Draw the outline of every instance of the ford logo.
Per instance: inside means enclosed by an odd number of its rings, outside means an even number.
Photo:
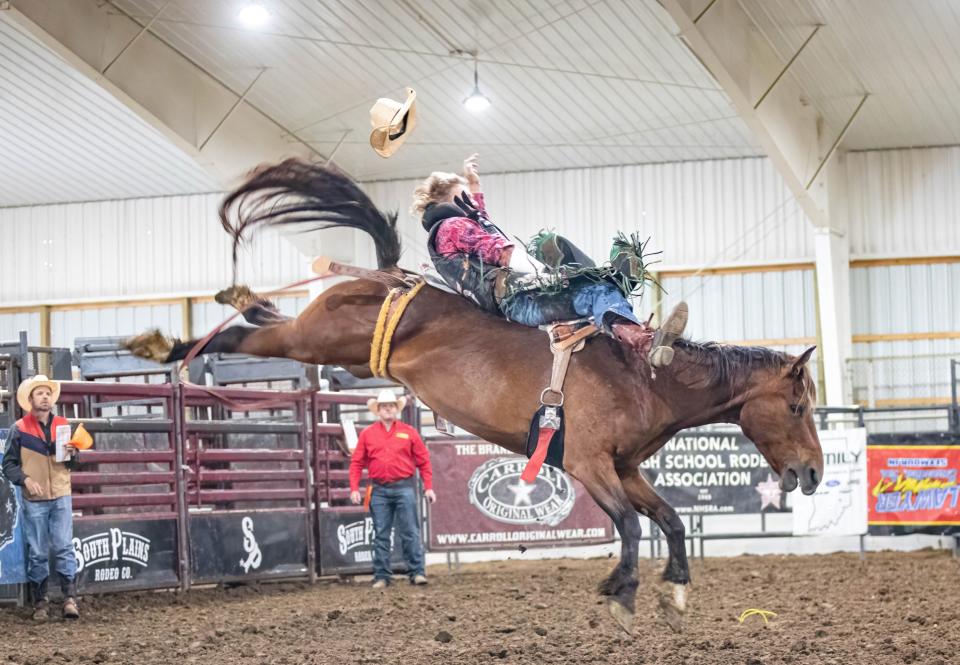
[[[526,484],[521,481],[520,476],[526,464],[526,459],[514,457],[503,457],[489,460],[475,470],[468,482],[469,501],[488,517],[500,522],[523,525],[545,524],[551,526],[557,525],[569,515],[575,502],[575,490],[568,476],[554,467],[545,464],[533,484]]]
[[[833,480],[826,481],[825,485],[828,487],[835,487],[841,484],[841,481],[835,479],[831,479]]]

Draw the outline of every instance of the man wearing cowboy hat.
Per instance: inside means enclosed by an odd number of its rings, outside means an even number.
[[[370,505],[375,531],[374,588],[384,588],[391,582],[392,574],[390,564],[391,532],[395,524],[408,568],[408,574],[412,584],[421,585],[427,584],[416,506],[415,470],[419,469],[424,485],[426,498],[432,503],[437,499],[432,489],[432,470],[428,451],[416,429],[396,419],[406,404],[405,397],[397,398],[393,390],[385,389],[376,398],[368,400],[368,407],[380,420],[361,431],[351,459],[350,472],[351,501],[355,504],[362,502],[359,487],[363,468],[369,468],[368,475],[373,484]]]
[[[26,415],[10,428],[3,457],[2,470],[7,479],[23,488],[24,530],[28,548],[27,577],[34,604],[34,619],[41,621],[47,618],[47,590],[49,573],[48,555],[53,551],[55,572],[59,575],[64,599],[63,618],[74,619],[79,617],[74,579],[77,566],[72,540],[72,506],[70,472],[78,465],[78,454],[74,445],[66,445],[70,458],[64,462],[56,462],[56,433],[59,426],[70,426],[66,419],[51,414],[60,393],[60,384],[40,374],[21,383],[17,391],[17,400]]]

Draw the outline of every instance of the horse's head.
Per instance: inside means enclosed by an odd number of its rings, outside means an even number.
[[[806,364],[815,347],[810,347],[800,356],[791,358],[783,367],[772,371],[750,388],[748,398],[743,402],[740,412],[739,423],[745,435],[753,441],[780,478],[780,489],[789,492],[799,485],[804,494],[813,494],[823,477],[823,456],[812,413],[815,400],[815,387]]]

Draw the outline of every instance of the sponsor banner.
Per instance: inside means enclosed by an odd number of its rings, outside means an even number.
[[[26,581],[25,558],[25,544],[22,529],[22,515],[20,489],[11,483],[0,472],[0,585],[22,583]],[[5,428],[0,428],[0,459],[5,451],[5,445],[9,430]]]
[[[304,511],[258,511],[253,510],[219,513],[191,513],[189,521],[192,579],[194,583],[214,582],[227,579],[306,576],[308,572],[307,563],[307,540],[306,517]]]
[[[798,491],[793,494],[793,531],[795,535],[861,535],[867,533],[867,474],[866,429],[832,430],[818,432],[824,457],[824,476],[816,492],[807,497]]]
[[[660,496],[680,514],[742,514],[789,511],[785,494],[779,489],[778,478],[757,448],[740,430],[718,431],[685,430],[671,439],[655,454],[641,464],[641,469]]]
[[[535,482],[528,485],[521,482],[520,475],[527,461],[525,457],[514,455],[493,444],[473,439],[469,441],[437,441],[429,443],[437,501],[430,506],[429,517],[430,531],[429,550],[435,551],[511,549],[546,545],[553,546],[609,542],[614,538],[612,522],[596,504],[581,484],[554,467],[544,465]]]
[[[374,536],[373,518],[370,513],[358,508],[350,511],[321,511],[318,516],[319,520],[319,564],[321,574],[371,574],[373,570]],[[391,565],[394,573],[399,573],[405,570],[399,538],[394,537],[397,530],[393,530],[392,539]]]
[[[73,545],[77,560],[77,584],[81,593],[98,593],[106,591],[177,586],[179,582],[177,560],[177,526],[175,518],[150,518],[144,514],[132,518],[118,519],[77,519],[73,525]]]
[[[931,533],[938,533],[960,525],[960,485],[957,478],[960,473],[960,446],[928,445],[869,445],[868,450],[868,491],[869,523],[871,527],[934,527]]]

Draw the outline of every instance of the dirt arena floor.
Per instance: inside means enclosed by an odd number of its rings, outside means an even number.
[[[81,621],[68,623],[58,618],[41,625],[33,624],[25,610],[0,610],[0,663],[260,664],[327,663],[432,664],[522,662],[526,663],[791,664],[896,664],[943,665],[960,663],[960,562],[947,552],[871,553],[864,565],[855,555],[738,557],[694,562],[690,609],[685,633],[675,634],[656,617],[656,599],[650,583],[657,576],[650,560],[641,560],[642,581],[634,637],[617,628],[593,589],[614,563],[608,560],[511,561],[464,566],[459,575],[449,575],[445,568],[430,569],[431,585],[421,589],[398,583],[384,591],[373,591],[366,583],[268,584],[221,589],[195,589],[184,595],[169,592],[139,593],[83,598]],[[755,615],[740,624],[736,618],[748,607],[778,612],[768,625]]]

